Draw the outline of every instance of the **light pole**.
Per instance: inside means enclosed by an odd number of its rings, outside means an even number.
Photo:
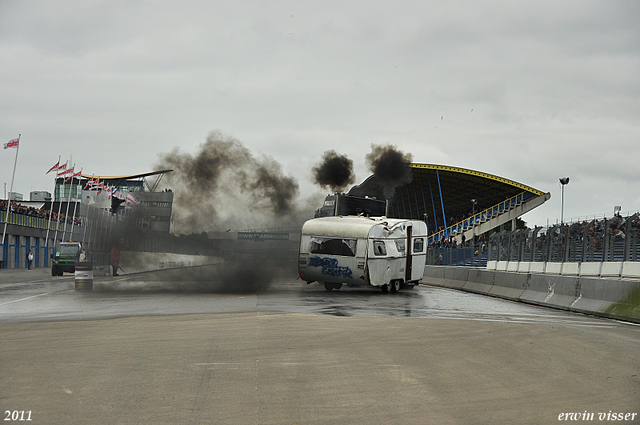
[[[561,186],[562,189],[561,194],[562,201],[561,202],[561,224],[563,224],[563,220],[564,200],[564,188],[569,182],[569,177],[564,177],[559,179]]]
[[[424,220],[426,224],[427,231],[427,235],[429,234],[428,221],[428,215],[426,212],[424,215]]]
[[[475,207],[477,203],[477,199],[473,198],[472,200],[471,198],[472,208],[472,219],[471,217],[472,223],[472,227],[475,227],[476,222],[475,213]],[[473,253],[475,253],[476,235],[474,229],[472,238],[472,243]]]

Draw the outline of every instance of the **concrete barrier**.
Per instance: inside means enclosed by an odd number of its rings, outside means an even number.
[[[580,272],[581,263],[575,262],[564,262],[562,268],[562,275],[565,276],[579,276]]]
[[[531,262],[529,272],[532,273],[539,273],[537,274],[545,273],[546,266],[547,262]]]
[[[586,262],[581,264],[580,271],[580,276],[589,277],[599,277],[602,265],[602,262]]]
[[[531,262],[519,262],[517,272],[520,273],[529,273],[531,265]]]
[[[570,308],[580,296],[580,283],[578,278],[561,276],[555,277],[555,276],[550,279],[554,285],[554,292],[552,296],[545,301],[544,305],[557,307],[563,309],[570,309]]]
[[[577,276],[563,276],[559,274],[546,274],[522,273],[447,266],[427,266],[421,283],[450,288],[555,308],[626,320],[640,323],[640,280],[603,278]],[[579,274],[581,267],[570,266],[570,272]],[[548,263],[561,265],[554,270],[562,270],[562,263]],[[633,274],[638,271],[633,268]]]
[[[562,272],[562,267],[563,263],[559,262],[547,262],[545,268],[545,274],[553,274],[560,275]]]
[[[518,301],[528,287],[530,278],[530,274],[514,273],[495,273],[492,275],[494,283],[489,289],[487,293],[492,296],[514,300]]]
[[[622,273],[623,262],[603,262],[602,265],[600,275],[602,277],[620,277]]]
[[[632,262],[628,261],[623,263],[622,272],[622,277],[625,278],[630,278],[635,279],[640,278],[640,262]]]
[[[543,275],[531,274],[525,290],[518,299],[522,301],[535,304],[545,304],[555,293],[555,282],[550,280]]]
[[[470,292],[478,293],[486,295],[490,291],[494,284],[494,279],[495,273],[486,271],[481,269],[472,269],[468,268],[469,270],[467,274],[467,281],[463,285],[463,289]]]
[[[507,266],[506,271],[513,272],[517,272],[520,263],[516,261],[511,261],[507,263]]]
[[[451,287],[460,289],[466,284],[468,280],[468,276],[469,268],[459,267],[445,267],[444,280],[449,283]]]
[[[595,278],[581,278],[581,285],[580,298],[571,306],[573,310],[590,313],[595,311],[602,312],[606,312],[612,305],[622,302],[624,303],[627,296],[638,284],[630,281]]]

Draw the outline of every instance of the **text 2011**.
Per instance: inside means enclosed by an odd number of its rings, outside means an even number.
[[[5,415],[4,421],[32,421],[31,416],[31,411],[20,411],[16,410],[12,411],[9,410],[5,411]]]

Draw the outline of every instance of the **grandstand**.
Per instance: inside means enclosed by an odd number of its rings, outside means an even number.
[[[108,187],[114,188],[115,192],[125,195],[130,195],[134,203],[142,204],[145,210],[145,216],[143,222],[143,227],[160,232],[169,233],[173,199],[173,192],[165,190],[157,190],[165,174],[174,170],[161,170],[157,171],[139,174],[122,176],[105,176],[83,175],[80,185],[75,189],[69,189],[69,185],[64,185],[64,179],[57,179],[55,193],[57,198],[69,196],[69,190],[71,190],[71,199],[82,197],[82,204],[96,206],[108,210],[111,205],[108,196],[99,197],[99,189],[83,190],[91,179],[104,183],[104,191]],[[126,213],[126,206],[130,203],[124,202],[122,206]]]
[[[418,219],[427,221],[430,243],[443,240],[453,235],[457,235],[457,242],[461,243],[463,235],[466,240],[470,240],[476,235],[488,232],[509,222],[514,223],[516,218],[541,205],[549,199],[551,195],[518,182],[486,173],[463,168],[440,165],[415,163],[410,164],[412,181],[396,187],[393,196],[389,199],[388,217]],[[349,195],[374,197],[384,200],[384,186],[376,176],[372,175],[361,184],[350,189]]]
[[[20,202],[12,202],[8,215],[6,201],[0,201],[0,221],[6,229],[5,239],[0,241],[0,268],[26,268],[26,255],[31,250],[35,255],[34,267],[48,267],[49,261],[57,243],[62,240],[83,242],[95,256],[100,245],[105,245],[104,250],[111,247],[106,247],[107,235],[121,218],[129,213],[134,205],[143,206],[137,211],[144,211],[137,221],[140,226],[154,234],[154,241],[159,241],[157,245],[166,246],[168,241],[175,246],[174,241],[169,237],[173,199],[173,193],[169,190],[158,190],[162,177],[173,170],[161,170],[147,173],[123,176],[107,176],[81,175],[80,179],[57,178],[53,199],[27,205]],[[114,198],[123,200],[114,211]],[[101,186],[89,185],[89,181],[99,181]]]

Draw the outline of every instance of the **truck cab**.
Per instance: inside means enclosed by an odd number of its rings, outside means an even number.
[[[75,263],[78,261],[81,249],[81,244],[78,242],[61,242],[55,251],[51,272],[52,276],[62,276],[64,272],[75,273]]]

